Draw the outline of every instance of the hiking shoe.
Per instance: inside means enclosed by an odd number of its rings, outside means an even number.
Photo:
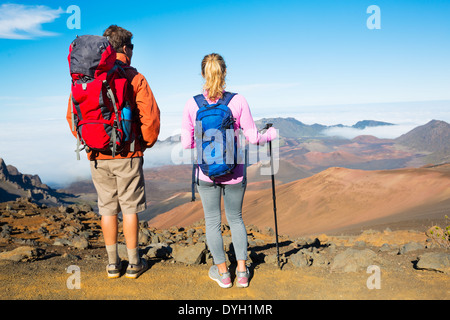
[[[245,288],[248,287],[250,274],[249,270],[246,266],[246,270],[243,272],[239,272],[236,268],[236,286],[241,288]]]
[[[210,268],[209,272],[209,276],[210,278],[218,283],[220,287],[224,288],[228,288],[232,286],[231,277],[230,272],[223,273],[220,273],[218,268],[215,264]]]
[[[106,266],[106,270],[108,278],[111,279],[117,278],[120,277],[123,268],[123,264],[121,260],[119,260],[117,264],[109,264]]]
[[[127,268],[125,276],[126,278],[135,279],[137,278],[144,272],[148,269],[148,263],[146,259],[142,258],[140,258],[140,263],[136,265],[132,264],[129,264]]]

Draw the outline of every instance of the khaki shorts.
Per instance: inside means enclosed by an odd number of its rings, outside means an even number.
[[[143,172],[143,161],[142,157],[135,157],[137,158],[117,159],[90,161],[92,179],[98,195],[98,200],[99,214],[107,216],[117,215],[120,211],[124,215],[138,213],[146,209],[145,184]]]

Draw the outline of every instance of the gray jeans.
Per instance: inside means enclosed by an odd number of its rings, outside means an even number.
[[[220,264],[226,262],[221,227],[221,196],[223,193],[225,213],[226,218],[231,230],[233,246],[237,260],[247,260],[247,232],[242,217],[242,208],[244,195],[246,186],[241,183],[233,184],[215,184],[199,180],[198,191],[201,197],[205,218],[207,244],[212,255],[215,264]]]

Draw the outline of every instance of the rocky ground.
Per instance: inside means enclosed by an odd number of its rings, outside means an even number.
[[[213,263],[206,244],[203,222],[199,222],[187,228],[174,227],[163,230],[148,227],[147,222],[141,222],[139,239],[141,253],[149,262],[150,268],[136,280],[121,278],[108,281],[105,271],[106,259],[99,218],[89,205],[72,205],[51,208],[31,202],[24,197],[15,201],[0,202],[0,299],[89,300],[105,299],[228,300],[367,299],[413,299],[446,300],[450,299],[450,250],[434,242],[423,230],[364,230],[358,234],[327,235],[323,234],[292,239],[283,235],[279,238],[280,262],[281,270],[277,265],[277,259],[273,230],[269,228],[262,230],[255,226],[247,226],[249,249],[249,265],[253,275],[248,288],[221,289],[208,278],[208,268]],[[230,232],[227,225],[223,225],[224,244],[226,248],[233,277],[235,266]],[[119,234],[119,253],[123,260],[127,260],[123,235]]]

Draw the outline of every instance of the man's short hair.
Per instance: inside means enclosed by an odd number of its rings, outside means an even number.
[[[119,53],[124,53],[123,50],[123,46],[125,46],[131,44],[131,40],[133,36],[133,34],[129,31],[116,25],[110,25],[105,31],[103,35],[104,37],[108,37],[110,43],[115,50]]]

